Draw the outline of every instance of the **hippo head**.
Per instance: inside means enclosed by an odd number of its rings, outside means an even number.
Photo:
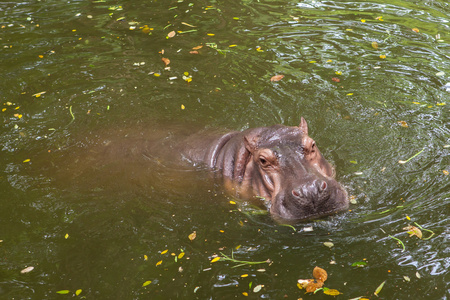
[[[339,183],[334,179],[335,173],[334,169],[326,159],[321,154],[314,140],[308,136],[308,127],[305,119],[301,117],[301,124],[297,127],[290,127],[279,125],[263,128],[259,132],[250,133],[244,137],[245,145],[250,157],[247,167],[252,176],[252,188],[271,202],[270,212],[275,219],[282,222],[290,222],[321,217],[346,209],[348,205],[347,193]]]

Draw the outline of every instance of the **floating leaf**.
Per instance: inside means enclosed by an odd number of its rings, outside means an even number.
[[[176,32],[174,31],[172,31],[168,33],[167,38],[171,38],[175,36],[176,34]]]
[[[56,292],[58,294],[69,294],[70,291],[68,290],[61,290]]]
[[[355,267],[365,267],[367,264],[367,262],[361,261],[357,261],[359,262],[355,262],[350,266]]]
[[[158,266],[162,264],[162,259],[160,262],[159,260],[156,264],[156,266]]]
[[[78,296],[82,293],[82,289],[77,289],[75,293],[76,296]]]
[[[404,276],[402,277],[406,280],[404,281],[410,282],[410,277],[406,276]]]
[[[410,237],[415,236],[416,236],[420,239],[422,239],[422,231],[418,228],[414,226],[410,225],[408,226],[403,228],[404,231],[405,229],[410,236]]]
[[[445,72],[442,71],[435,74],[435,75],[440,77],[445,75]]]
[[[443,174],[445,175],[449,175],[449,171],[445,170],[442,170]]]
[[[211,260],[211,263],[213,263],[218,261],[222,258],[220,257],[215,257],[215,258]]]
[[[233,205],[237,204],[236,203],[235,201],[230,200],[229,203]]]
[[[182,103],[181,105],[181,109],[184,110],[185,108],[185,107]]]
[[[331,248],[335,245],[331,242],[324,242],[323,245],[329,248]]]
[[[183,22],[181,22],[181,24],[191,27],[196,27],[196,26]]]
[[[374,293],[377,297],[378,295],[381,291],[386,281],[386,280],[382,282],[377,288]]]
[[[415,272],[417,273],[415,274],[418,279],[422,278],[421,277],[421,274],[420,276],[419,272]]]
[[[198,45],[200,46],[193,47],[192,50],[198,50],[202,48],[204,46],[202,45]]]
[[[190,235],[189,233],[188,239],[189,237],[189,240],[193,241],[196,237],[196,231],[193,231]]]
[[[242,278],[248,277],[248,274],[242,274],[241,277]]]
[[[191,51],[188,53],[193,54],[199,54],[199,52],[194,50],[195,51]]]
[[[332,81],[339,83],[340,81],[340,79],[336,77],[334,77],[333,76]]]
[[[65,239],[68,239],[69,238],[69,234],[67,232],[65,235]]]
[[[161,255],[162,255],[167,253],[168,251],[168,249],[167,249],[163,251],[162,250]]]
[[[322,288],[323,284],[323,282],[321,281],[310,281],[306,287],[306,292],[309,293],[315,292],[317,289]]]
[[[185,252],[182,252],[178,255],[178,259],[181,259],[183,256],[184,258]]]
[[[275,82],[280,81],[283,77],[284,79],[284,75],[276,75],[270,78],[271,82]]]
[[[256,293],[257,293],[262,289],[263,285],[258,285],[254,287],[253,292]]]
[[[215,34],[211,33],[207,33],[208,36],[215,36]]]
[[[248,296],[248,293],[246,292],[242,292],[242,295],[247,296]]]
[[[194,293],[198,292],[197,291],[200,287],[198,285],[196,288],[195,286]]]
[[[316,266],[313,270],[313,276],[316,280],[324,282],[327,280],[327,272],[323,269],[319,267]]]
[[[417,33],[419,33],[419,29],[417,28],[412,28],[412,32],[413,31]]]
[[[25,163],[30,162],[30,159],[26,159],[22,162]]]
[[[324,294],[328,295],[335,296],[342,294],[342,292],[341,294],[338,290],[334,289],[326,289],[325,291],[324,289]]]
[[[371,44],[374,49],[378,49],[378,43],[375,41],[373,41],[372,44]]]
[[[379,56],[381,59],[385,59],[386,57],[386,55],[381,55]]]
[[[144,255],[144,260],[147,261],[148,260],[148,256],[146,255]]]
[[[33,269],[34,271],[34,267],[32,266],[30,266],[20,271],[21,274],[23,274],[31,272]]]
[[[142,285],[142,287],[144,287],[152,283],[152,281],[148,280],[150,281],[145,281]]]
[[[409,127],[406,121],[398,121],[399,124],[403,127],[408,128]]]
[[[167,58],[162,57],[161,59],[164,63],[167,67],[170,63],[170,60]]]

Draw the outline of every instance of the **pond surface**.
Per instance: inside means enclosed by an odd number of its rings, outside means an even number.
[[[450,5],[446,0],[298,1],[148,1],[80,1],[32,0],[0,3],[1,80],[0,85],[2,127],[0,133],[0,299],[60,299],[70,297],[93,299],[228,299],[232,298],[297,299],[332,299],[321,291],[310,295],[297,287],[297,280],[311,278],[315,265],[329,272],[325,286],[342,292],[337,299],[449,299],[450,290],[450,228],[450,113]],[[154,128],[220,128],[234,130],[277,124],[297,125],[302,115],[308,122],[311,136],[316,140],[324,156],[336,166],[338,180],[346,187],[353,202],[349,210],[321,220],[300,223],[292,227],[282,226],[246,201],[231,198],[203,172],[157,162],[146,165],[119,156],[99,163],[92,154],[95,145],[105,139],[127,134],[143,138]],[[409,225],[422,226],[423,238],[409,237],[403,228]],[[264,263],[235,267],[238,263],[213,258],[225,254],[238,260]],[[385,284],[377,298],[373,292],[385,280]],[[285,75],[280,81],[270,81],[274,75]],[[26,267],[34,267],[33,271],[21,273]],[[420,153],[405,164],[398,163]],[[170,59],[167,68],[162,58]]]

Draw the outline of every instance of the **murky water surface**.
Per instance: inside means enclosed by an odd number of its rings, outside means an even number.
[[[1,2],[0,7],[1,80],[0,87],[2,126],[0,140],[0,299],[63,299],[58,290],[90,299],[220,299],[241,298],[288,299],[330,299],[321,290],[312,296],[297,288],[297,280],[310,278],[315,265],[329,272],[325,286],[340,291],[339,299],[372,298],[377,287],[385,280],[379,299],[448,299],[450,291],[449,213],[450,209],[450,113],[450,4],[444,0],[425,1],[387,0],[357,1],[232,1],[35,1]],[[298,224],[293,228],[279,225],[248,202],[230,198],[203,172],[155,160],[145,164],[119,154],[108,157],[95,156],[96,143],[126,135],[137,139],[124,141],[124,147],[135,147],[156,128],[223,128],[233,130],[276,124],[297,125],[302,115],[309,121],[310,135],[316,140],[324,156],[336,166],[338,179],[346,186],[353,202],[349,210],[326,219]],[[245,261],[272,261],[268,263],[236,267],[232,261],[210,262],[221,253]],[[423,227],[423,240],[409,236],[403,229],[409,224]],[[271,82],[272,75],[285,75],[281,81]],[[423,150],[406,164],[398,164]],[[21,270],[33,266],[33,271],[22,274]],[[365,262],[365,267],[351,266],[356,262]],[[195,231],[197,237],[192,241],[187,237]],[[323,242],[331,242],[335,245],[329,249]],[[171,60],[167,69],[162,58]]]

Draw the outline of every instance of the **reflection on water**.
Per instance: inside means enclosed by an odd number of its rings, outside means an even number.
[[[314,265],[328,270],[326,286],[344,292],[343,298],[370,297],[382,281],[387,281],[379,296],[388,299],[444,299],[448,298],[449,180],[449,34],[449,4],[445,1],[306,1],[261,1],[184,1],[70,2],[7,2],[0,4],[1,79],[0,90],[3,126],[0,130],[0,204],[1,298],[55,298],[56,291],[82,289],[80,296],[98,299],[184,298],[215,299],[238,297],[243,294],[270,299],[309,297],[296,287],[297,279],[309,278]],[[202,172],[193,172],[179,166],[152,164],[151,168],[136,160],[120,157],[91,159],[96,143],[126,127],[138,134],[152,131],[142,128],[151,124],[164,128],[169,124],[194,124],[203,128],[242,129],[279,123],[296,126],[303,115],[324,156],[336,165],[337,176],[355,199],[350,211],[322,220],[289,227],[276,225],[265,212],[251,203],[231,199]],[[273,261],[269,264],[232,268],[233,263],[209,261],[221,252],[244,261]],[[403,228],[414,222],[436,234],[429,240],[409,239]],[[286,76],[280,81],[271,83],[270,78],[278,73]],[[368,263],[364,269],[350,266],[360,260]],[[28,265],[36,268],[28,274],[19,273]],[[138,28],[146,25],[154,30],[144,33]],[[192,77],[192,82],[183,81],[185,71]],[[195,231],[198,237],[191,242],[187,236]],[[265,285],[259,293],[252,292],[256,285]],[[169,70],[160,58],[170,58]],[[424,149],[406,164],[398,164]],[[332,240],[331,250],[322,244]],[[393,237],[403,241],[405,251]],[[174,38],[167,38],[170,31],[176,31]],[[189,53],[199,45],[198,54]],[[139,143],[124,143],[125,148]],[[313,226],[312,233],[303,229]]]

